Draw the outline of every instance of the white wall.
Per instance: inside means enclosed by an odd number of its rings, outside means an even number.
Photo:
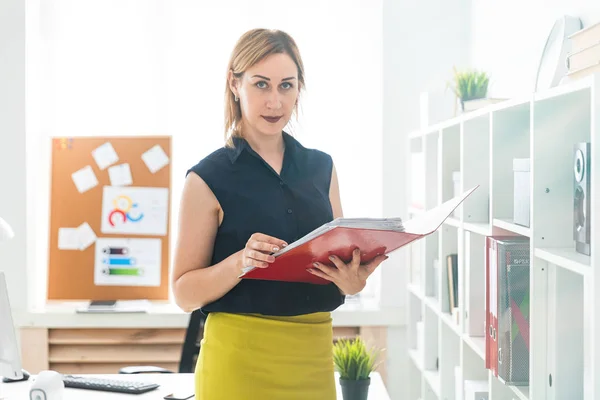
[[[19,0],[3,0],[0,4],[0,89],[0,150],[0,214],[13,228],[16,236],[11,240],[0,244],[0,270],[5,271],[12,308],[25,309],[27,302],[27,294],[26,275],[28,254],[26,250],[27,241],[26,194],[26,143],[25,128],[26,114],[25,93],[26,89],[25,70],[26,53],[25,48],[25,3]]]
[[[406,134],[419,127],[419,96],[422,91],[428,90],[438,94],[444,92],[446,81],[451,77],[453,65],[464,66],[469,65],[471,16],[470,0],[457,0],[450,2],[443,0],[383,0],[383,76],[384,82],[383,103],[383,213],[387,216],[406,216],[406,186],[405,177],[407,165],[404,154],[405,150]],[[403,355],[387,361],[392,378],[389,382],[389,389],[395,399],[408,398],[407,370],[408,366],[406,328],[393,328],[388,330],[388,352]],[[382,269],[382,301],[384,305],[405,306],[407,294],[406,283],[405,253],[399,250]]]
[[[509,98],[529,93],[534,90],[537,67],[546,38],[556,19],[563,15],[568,15],[581,18],[584,27],[600,21],[600,3],[596,0],[508,0],[497,2],[486,0],[473,0],[473,19],[472,58],[474,66],[490,71],[492,78],[489,95]]]

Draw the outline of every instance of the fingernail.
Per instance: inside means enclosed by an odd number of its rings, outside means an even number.
[[[279,251],[279,248],[277,247],[273,247],[272,251],[273,250],[275,252]]]
[[[314,262],[313,265],[316,267],[318,267],[318,262]]]
[[[335,256],[331,255],[329,257],[330,260],[334,260]]]
[[[282,247],[286,247],[288,244],[284,242],[282,245]]]
[[[312,268],[308,268],[307,271],[311,273],[313,273],[313,269]]]

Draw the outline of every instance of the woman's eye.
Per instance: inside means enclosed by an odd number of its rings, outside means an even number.
[[[266,88],[267,86],[266,82],[262,81],[260,81],[256,83],[256,86],[261,89]]]
[[[293,85],[292,84],[288,82],[284,82],[283,84],[282,82],[282,87],[285,89],[289,89],[293,87]]]

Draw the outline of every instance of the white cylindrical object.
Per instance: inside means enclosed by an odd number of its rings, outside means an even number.
[[[29,396],[29,400],[63,400],[65,386],[61,374],[55,371],[49,370],[42,371],[36,376],[34,381],[31,386]]]

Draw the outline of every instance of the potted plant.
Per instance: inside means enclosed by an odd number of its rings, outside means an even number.
[[[449,82],[448,85],[454,93],[460,103],[462,113],[463,112],[469,111],[500,101],[500,99],[491,99],[487,97],[490,76],[485,72],[471,69],[460,71],[454,67],[454,74],[452,82]]]
[[[339,380],[342,391],[343,400],[367,400],[370,382],[370,373],[377,368],[377,363],[378,351],[372,349],[368,349],[362,338],[357,337],[353,339],[340,339],[334,345],[333,356],[335,368],[340,374]]]

